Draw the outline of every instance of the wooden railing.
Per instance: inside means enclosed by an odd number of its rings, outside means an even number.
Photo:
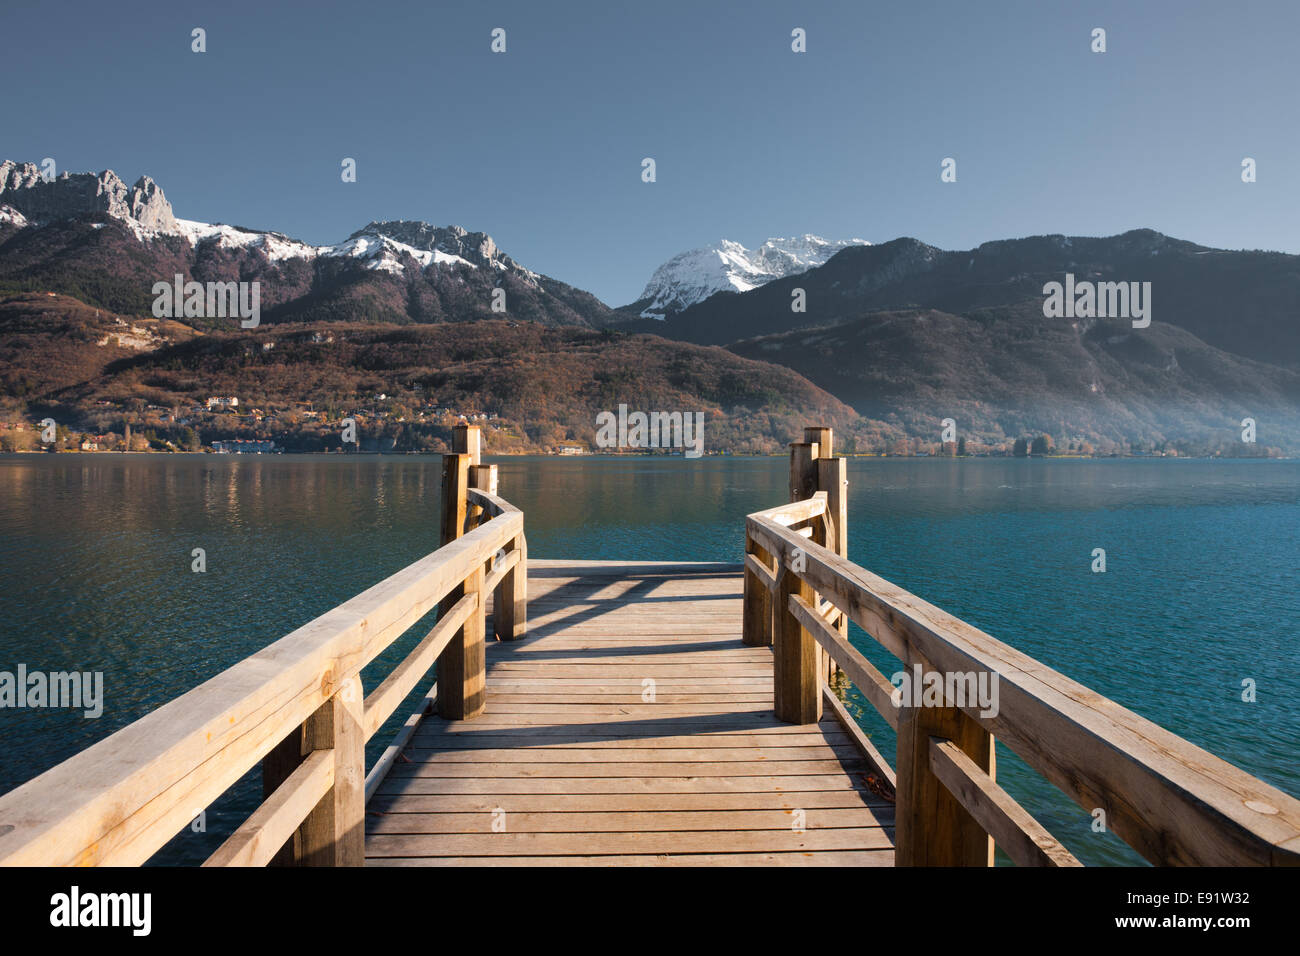
[[[1160,865],[1300,865],[1300,802],[846,559],[845,459],[832,459],[830,429],[808,429],[805,442],[791,445],[791,503],[746,517],[744,640],[749,645],[773,645],[775,713],[782,720],[802,724],[820,720],[824,700],[848,717],[824,683],[833,663],[897,732],[897,774],[861,734],[858,739],[896,793],[896,864],[991,866],[995,844],[1019,865],[1076,866],[1079,861],[996,783],[994,740],[999,739],[1036,771],[1151,862]],[[907,675],[939,675],[944,682],[941,704],[895,706],[895,685],[848,641],[845,619],[852,620],[901,663]],[[996,714],[963,692],[982,680],[996,691]]]
[[[461,425],[455,432],[456,453],[444,456],[442,540],[437,550],[70,759],[0,798],[0,865],[137,865],[147,860],[261,761],[264,801],[209,859],[206,865],[362,865],[364,861],[364,805],[425,713],[435,706],[443,716],[470,717],[484,709],[485,609],[492,593],[497,636],[508,641],[523,636],[526,616],[524,514],[496,495],[496,467],[479,464],[479,429]],[[361,670],[436,606],[440,609],[435,626],[373,691],[363,696]],[[367,776],[364,766],[366,744],[437,663],[438,680]]]

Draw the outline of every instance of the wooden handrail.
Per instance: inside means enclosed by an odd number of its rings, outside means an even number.
[[[365,703],[365,736],[368,741],[383,725],[434,664],[455,633],[471,615],[479,610],[479,594],[470,594],[459,599],[446,614],[442,615],[426,636],[376,689],[367,696]]]
[[[807,668],[807,644],[821,647],[899,734],[899,864],[936,861],[922,831],[941,832],[940,821],[912,818],[919,800],[933,813],[938,806],[960,807],[966,821],[997,828],[1010,853],[1009,821],[1022,831],[1015,852],[1033,863],[1030,845],[1041,848],[1036,861],[1069,865],[1055,842],[1043,845],[1045,830],[1028,828],[1014,804],[994,782],[991,747],[995,736],[1086,811],[1104,810],[1107,827],[1156,864],[1231,865],[1300,864],[1300,801],[1269,785],[848,560],[845,556],[792,530],[792,517],[818,510],[805,500],[747,516],[746,623],[766,633],[746,636],[747,643],[773,643],[778,673],[784,663],[796,669],[798,680],[774,685],[778,716],[804,723],[814,712],[807,702],[820,693],[821,679]],[[841,611],[911,670],[997,681],[997,712],[985,714],[979,702],[944,699],[942,707],[896,707],[893,685],[816,610],[822,599]],[[982,862],[988,855],[974,838],[953,862]],[[793,467],[808,469],[806,444],[792,446]],[[774,564],[776,585],[772,592],[764,585]],[[919,844],[904,846],[904,828]],[[945,741],[936,756],[931,737]],[[763,598],[773,601],[764,613]]]
[[[471,486],[467,491],[468,497],[475,503],[482,507],[486,512],[494,517],[510,513],[522,513],[519,509],[494,493]]]
[[[929,761],[931,770],[960,803],[1017,865],[1026,866],[1069,867],[1080,866],[1079,861],[1050,834],[952,741],[932,736],[929,740]]]
[[[335,782],[335,759],[331,750],[318,750],[311,753],[290,776],[203,865],[207,867],[240,866],[264,866],[272,860],[307,816],[327,794]]]
[[[481,504],[489,520],[184,694],[0,798],[0,865],[135,865],[145,862],[208,805],[262,761],[266,800],[209,861],[210,865],[256,865],[272,859],[347,866],[361,862],[364,800],[380,779],[364,772],[364,741],[376,732],[434,664],[475,618],[482,622],[487,592],[474,588],[457,597],[428,634],[363,702],[361,694],[361,669],[431,610],[496,562],[500,589],[511,588],[508,601],[498,596],[497,609],[523,621],[523,512],[493,494],[485,493]]]

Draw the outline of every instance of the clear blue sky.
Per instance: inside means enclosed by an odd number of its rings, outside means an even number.
[[[562,2],[128,3],[13,4],[4,14],[0,157],[31,162],[54,156],[61,171],[113,169],[129,182],[146,173],[161,183],[179,217],[276,229],[314,243],[337,242],[371,219],[410,218],[486,231],[518,261],[620,305],[635,299],[654,267],[675,253],[727,237],[752,246],[770,236],[809,233],[883,241],[906,234],[949,249],[1042,232],[1102,236],[1144,226],[1208,245],[1300,251],[1299,3],[1173,0],[976,2]],[[1242,184],[1239,164],[1246,155],[1258,161],[1258,183]],[[940,160],[957,158],[958,183],[940,183]],[[358,183],[340,182],[341,158],[357,158]],[[1108,53],[1090,53],[1091,28],[1106,28]],[[208,53],[190,52],[190,29],[207,29]],[[790,30],[807,29],[808,53],[791,53]],[[507,29],[506,54],[489,52],[491,29]],[[658,182],[641,183],[641,159],[656,158]]]

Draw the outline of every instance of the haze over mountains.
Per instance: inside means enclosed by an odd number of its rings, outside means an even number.
[[[938,443],[942,418],[953,418],[961,437],[993,449],[1044,432],[1062,446],[1102,450],[1254,453],[1267,446],[1300,452],[1300,256],[1211,249],[1143,229],[1105,238],[1044,236],[988,242],[970,251],[945,251],[908,237],[872,246],[861,240],[772,239],[753,251],[731,241],[682,253],[657,268],[639,301],[619,309],[515,261],[482,232],[405,220],[368,223],[337,244],[316,247],[280,233],[178,219],[160,187],[146,176],[129,186],[110,171],[42,178],[36,165],[0,162],[0,365],[6,402],[85,416],[88,407],[125,409],[134,398],[159,407],[185,404],[221,387],[242,389],[265,406],[313,400],[348,408],[375,394],[399,395],[408,410],[443,389],[442,405],[513,416],[511,448],[541,448],[565,440],[588,441],[595,412],[619,401],[696,401],[716,414],[715,433],[735,440],[726,450],[777,450],[794,435],[805,404],[836,420],[851,450],[927,450]],[[196,281],[259,281],[263,327],[239,331],[227,318],[150,322],[153,284],[179,274]],[[1080,280],[1152,283],[1152,323],[1141,330],[1124,318],[1048,319],[1043,315],[1043,286],[1070,273]],[[485,321],[470,355],[436,329],[393,336],[395,327]],[[420,356],[407,363],[389,352],[379,365],[353,364],[381,343],[407,342]],[[1257,419],[1260,449],[1241,447],[1241,420]],[[569,332],[541,340],[519,320]],[[504,290],[505,313],[492,310],[495,290]],[[30,293],[61,294],[38,303]]]

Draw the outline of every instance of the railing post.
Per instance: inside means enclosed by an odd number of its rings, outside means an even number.
[[[468,505],[467,498],[470,462],[470,455],[453,453],[443,456],[443,469],[441,487],[442,496],[439,547],[443,546],[463,536]],[[451,607],[450,603],[444,602],[445,607]]]
[[[833,431],[830,427],[816,426],[807,426],[804,430],[804,442],[817,445],[818,451],[814,458],[832,458],[833,440]]]
[[[797,593],[812,604],[816,599],[814,591],[791,567],[791,555],[777,554],[777,585],[772,595],[771,618],[774,665],[774,712],[777,719],[800,724],[815,723],[822,715],[820,666],[821,648],[789,609],[790,596]],[[808,441],[790,445],[790,498],[792,502],[807,499],[816,493],[818,444]]]
[[[481,465],[482,438],[480,426],[458,423],[453,428],[453,444],[452,453],[468,454],[471,459],[471,465]]]
[[[496,465],[471,464],[469,470],[469,487],[487,492],[493,495],[497,494],[498,478]],[[473,530],[484,522],[484,509],[470,500],[467,505],[467,530]]]
[[[311,752],[318,750],[333,750],[335,763],[334,784],[271,862],[276,866],[364,866],[364,745],[363,695],[360,676],[350,678],[300,726],[263,759],[263,797],[269,797]]]
[[[958,866],[985,867],[993,865],[993,840],[932,772],[930,762],[931,737],[950,739],[991,778],[995,778],[994,740],[991,734],[959,708],[954,706],[930,707],[918,705],[900,708],[897,735],[896,847],[896,866]],[[911,680],[913,661],[908,661],[907,679]]]
[[[774,593],[772,610],[773,632],[774,713],[777,718],[790,723],[809,724],[818,722],[822,715],[822,699],[819,674],[819,645],[790,609],[790,597],[796,593],[811,603],[814,599],[813,588],[789,567],[789,555],[781,555],[776,589]]]
[[[476,484],[474,480],[474,469],[482,467],[481,462],[482,439],[480,427],[461,423],[453,427],[452,453],[469,455],[470,461],[470,487],[482,488],[495,494],[495,486],[489,489],[485,486]],[[483,509],[479,506],[469,503],[467,507],[462,533],[478,526],[482,519]]]
[[[833,529],[833,551],[839,556],[847,559],[847,460],[842,457],[836,458],[826,457],[827,453],[817,461],[818,471],[818,490],[827,492],[827,507],[825,518]],[[823,661],[826,679],[829,683],[838,668],[826,652]],[[838,612],[837,629],[842,636],[848,635],[848,616]],[[830,448],[830,429],[826,429],[825,450]]]
[[[817,467],[815,463],[819,453],[819,449],[816,443],[803,442],[805,443],[790,443],[790,502],[796,502],[812,497],[817,490]]]
[[[743,579],[743,601],[742,640],[744,644],[752,646],[767,646],[772,644],[772,596],[765,583],[761,580],[746,566]],[[753,555],[765,564],[770,565],[770,556],[746,533],[745,553]]]
[[[466,594],[477,593],[480,604],[449,642],[437,661],[437,704],[439,715],[447,719],[469,719],[483,712],[485,701],[485,631],[483,582],[484,566],[479,562],[463,583],[453,588],[440,604],[440,613],[444,613]],[[466,452],[444,455],[442,489],[441,544],[445,545],[461,536],[465,525],[469,472],[472,456]]]
[[[504,575],[494,598],[494,609],[493,618],[495,635],[498,640],[505,641],[519,640],[526,636],[527,626],[527,547],[525,535],[521,531],[506,547],[506,552],[519,551],[519,559],[515,566]]]

